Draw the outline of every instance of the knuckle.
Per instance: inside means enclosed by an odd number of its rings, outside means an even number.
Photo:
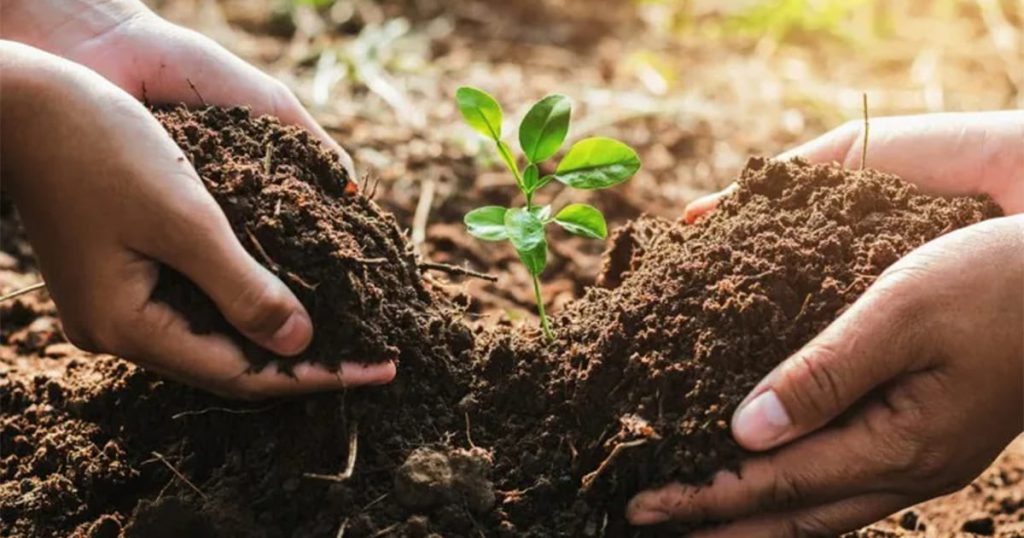
[[[795,387],[795,390],[788,391],[788,397],[791,401],[793,410],[800,414],[817,417],[829,416],[843,409],[843,386],[839,377],[829,366],[837,361],[838,354],[832,347],[825,344],[812,342],[803,350],[792,357],[785,371],[783,382],[786,386]],[[802,417],[794,416],[795,420],[800,421]]]
[[[785,511],[797,505],[802,498],[801,488],[797,482],[784,473],[779,473],[774,476],[769,487],[763,492],[757,504],[758,511]]]
[[[282,286],[272,282],[263,282],[250,286],[244,287],[231,303],[229,308],[232,313],[233,321],[240,330],[251,333],[260,334],[270,333],[284,323],[291,311],[287,295]]]

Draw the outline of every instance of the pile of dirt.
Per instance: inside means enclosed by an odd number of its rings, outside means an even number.
[[[450,335],[464,330],[445,321],[458,316],[437,313],[452,308],[444,297],[431,291],[421,278],[416,257],[392,216],[381,211],[369,198],[355,195],[356,187],[334,152],[327,149],[301,128],[283,126],[270,117],[252,118],[246,109],[205,108],[196,112],[179,107],[154,113],[182,149],[226,215],[243,246],[293,290],[309,312],[316,329],[311,346],[298,358],[335,367],[342,361],[374,362],[400,359],[402,352],[416,354],[419,361],[437,352],[443,353]],[[180,274],[165,268],[153,296],[189,316],[192,329],[198,333],[220,332],[233,335],[257,368],[277,357],[249,341],[231,327],[204,293]]]
[[[338,358],[399,358],[399,378],[389,386],[251,405],[228,402],[159,378],[117,359],[86,354],[51,341],[26,336],[18,348],[5,341],[0,350],[0,516],[6,536],[431,536],[620,536],[661,533],[668,529],[629,530],[622,515],[625,500],[639,489],[673,480],[702,483],[717,469],[735,468],[745,454],[730,438],[727,420],[738,402],[768,370],[811,338],[857,298],[888,265],[913,248],[943,233],[999,214],[994,203],[973,198],[942,199],[924,195],[891,175],[751,159],[735,194],[708,218],[693,226],[652,218],[639,219],[615,233],[598,286],[554,317],[558,338],[549,344],[536,330],[508,326],[464,328],[450,300],[424,279],[396,223],[360,194],[348,191],[336,159],[302,132],[236,109],[178,110],[157,111],[226,212],[243,245],[294,289],[313,315],[318,339],[304,358],[335,365]],[[230,330],[202,293],[169,271],[160,277],[159,297],[187,313],[197,331]],[[354,473],[344,482],[308,476],[341,473],[354,460]],[[4,324],[17,310],[17,302],[0,310]],[[17,325],[32,333],[28,318]]]
[[[896,177],[872,171],[856,172],[798,161],[790,163],[753,158],[739,178],[739,189],[707,218],[693,227],[656,218],[640,218],[614,233],[599,286],[554,318],[557,341],[550,343],[536,332],[529,338],[505,332],[499,335],[479,373],[480,413],[499,418],[506,427],[489,429],[495,436],[482,439],[485,444],[502,448],[495,471],[498,476],[520,476],[520,481],[505,485],[544,499],[528,517],[511,517],[538,527],[567,529],[567,522],[551,519],[547,507],[582,490],[591,511],[573,522],[576,535],[622,535],[627,532],[621,514],[625,501],[640,489],[673,481],[702,484],[721,468],[735,469],[746,453],[732,440],[728,422],[737,405],[765,374],[816,335],[859,297],[884,269],[911,250],[944,233],[1001,214],[989,198],[945,199],[926,195]]]

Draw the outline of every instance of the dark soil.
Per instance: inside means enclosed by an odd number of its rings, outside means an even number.
[[[444,346],[452,315],[433,315],[450,306],[422,282],[416,258],[393,217],[384,213],[366,197],[354,194],[357,189],[335,153],[324,148],[302,129],[283,126],[268,117],[251,118],[246,110],[209,108],[195,112],[177,108],[157,111],[156,115],[182,148],[206,185],[226,214],[241,243],[261,262],[291,287],[311,315],[316,330],[312,344],[299,358],[336,367],[341,361],[374,362],[398,359],[402,351],[426,357],[431,346]],[[232,334],[258,369],[276,357],[239,335],[224,319],[203,292],[179,274],[165,268],[153,296],[189,316],[193,330],[200,333],[218,332]]]
[[[558,339],[548,345],[533,327],[522,330],[503,325],[467,331],[434,281],[425,280],[394,221],[359,194],[347,193],[336,160],[301,132],[238,110],[175,111],[158,112],[227,213],[243,244],[296,291],[313,314],[318,338],[305,358],[334,365],[338,358],[400,359],[399,378],[390,386],[251,405],[228,402],[161,379],[115,358],[90,356],[56,341],[22,335],[18,347],[11,340],[54,311],[30,297],[1,307],[2,322],[19,321],[0,348],[0,519],[3,536],[338,536],[476,536],[626,536],[642,532],[625,526],[623,504],[636,490],[674,480],[705,483],[716,470],[736,467],[745,454],[730,439],[727,420],[736,404],[764,373],[811,338],[859,296],[888,265],[913,248],[943,233],[1000,213],[990,201],[966,198],[948,200],[926,196],[891,175],[752,159],[740,179],[740,189],[707,219],[693,226],[652,218],[640,219],[615,232],[600,283],[554,317]],[[202,295],[179,276],[166,273],[158,295],[190,315],[196,331],[226,330]],[[988,510],[996,530],[1024,514],[1024,502]],[[338,474],[344,467],[357,439],[354,473],[345,483],[306,477],[305,473]],[[1022,480],[1020,470],[1004,479]]]

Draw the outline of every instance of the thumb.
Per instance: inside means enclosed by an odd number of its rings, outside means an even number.
[[[919,286],[913,272],[896,270],[886,273],[849,309],[812,341],[783,362],[764,378],[738,407],[732,418],[733,436],[742,447],[756,451],[771,449],[816,430],[836,418],[870,391],[911,368],[918,352],[923,331],[919,322],[920,312],[915,303]]]
[[[312,322],[304,307],[286,286],[268,270],[255,261],[244,249],[232,231],[226,218],[207,193],[201,192],[201,200],[191,203],[189,215],[180,215],[175,233],[163,234],[162,240],[150,242],[153,257],[185,275],[209,296],[230,324],[245,336],[260,345],[280,355],[289,356],[298,354],[308,346],[312,338]]]

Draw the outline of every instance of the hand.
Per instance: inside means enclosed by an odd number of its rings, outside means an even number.
[[[902,177],[929,192],[946,195],[989,194],[1008,214],[1024,212],[1024,150],[1021,142],[1024,138],[1024,111],[957,113],[875,118],[871,120],[867,156],[867,166]],[[859,169],[863,145],[863,123],[852,121],[799,147],[779,155],[778,159],[788,159],[799,156],[814,163],[837,162],[850,169]],[[684,212],[684,219],[691,223],[715,207],[720,199],[735,188],[734,184],[721,191],[698,199],[688,205]]]
[[[833,536],[866,525],[902,508],[967,485],[1024,427],[1024,342],[1021,338],[1024,310],[1024,214],[983,222],[936,239],[897,262],[847,311],[814,340],[771,372],[738,407],[731,424],[736,441],[749,451],[777,450],[745,462],[738,475],[723,470],[708,488],[673,484],[637,495],[626,508],[629,519],[640,526],[675,519],[697,522],[732,522],[699,534],[703,536]],[[904,125],[894,119],[872,128],[887,144],[874,153],[873,167],[900,173],[939,192],[987,192],[1009,212],[1024,210],[1022,185],[1024,114],[976,115],[954,129],[951,116],[932,117],[932,129],[918,130],[930,121],[919,117]],[[791,152],[819,160],[860,161],[849,126]],[[908,160],[913,150],[925,158],[915,164]],[[943,150],[957,159],[937,158]],[[869,141],[869,164],[876,147]],[[974,140],[973,152],[965,143]]]
[[[20,212],[70,341],[83,349],[122,356],[168,376],[220,394],[249,398],[338,389],[348,386],[389,382],[396,373],[392,363],[369,366],[344,364],[340,375],[307,363],[294,366],[295,378],[279,373],[273,365],[255,374],[246,373],[249,365],[238,348],[222,335],[198,336],[190,333],[186,320],[164,304],[149,301],[161,262],[186,275],[210,296],[233,326],[253,341],[283,356],[297,355],[309,344],[313,333],[309,316],[287,287],[245,253],[224,216],[181,151],[157,121],[137,100],[88,69],[23,45],[0,40],[2,139],[3,180]]]
[[[338,152],[351,177],[356,178],[352,159],[309,114],[285,85],[238,58],[207,37],[163,20],[137,0],[6,0],[0,9],[5,20],[1,37],[25,43],[89,67],[135,97],[156,104],[250,106],[256,114],[277,116],[282,122],[302,126]]]

